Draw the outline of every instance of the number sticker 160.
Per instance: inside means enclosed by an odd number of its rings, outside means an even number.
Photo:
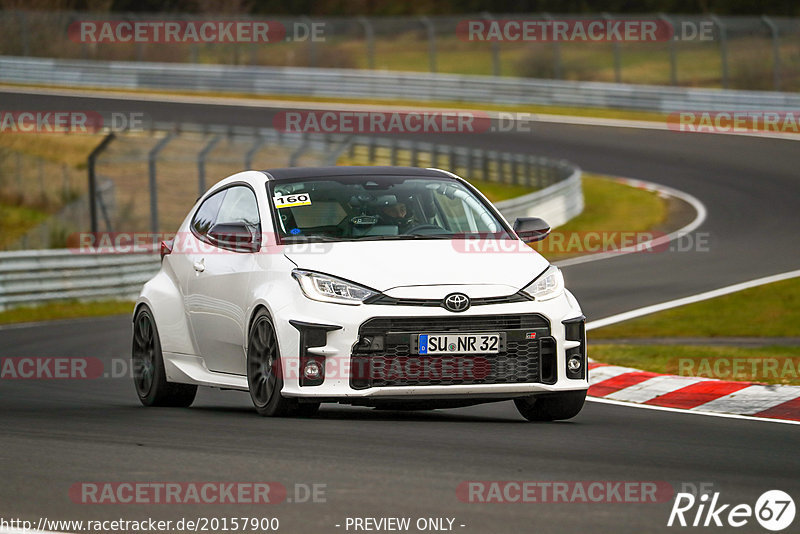
[[[277,196],[273,197],[273,201],[276,208],[282,208],[307,205],[312,204],[309,193],[296,193],[296,194]]]

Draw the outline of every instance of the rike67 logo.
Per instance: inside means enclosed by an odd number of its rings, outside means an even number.
[[[719,491],[712,494],[705,493],[697,497],[691,493],[678,493],[668,519],[667,526],[696,527],[729,527],[738,528],[750,524],[754,518],[761,527],[770,531],[782,531],[793,523],[796,512],[795,503],[791,496],[780,490],[770,490],[762,494],[757,500],[754,506],[744,503],[736,504],[722,503]]]

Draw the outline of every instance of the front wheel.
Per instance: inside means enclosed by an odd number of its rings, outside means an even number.
[[[263,416],[287,416],[296,403],[282,396],[281,391],[283,386],[282,369],[280,356],[276,333],[268,314],[262,310],[254,319],[250,332],[247,353],[247,378],[250,395],[257,412]]]
[[[585,402],[586,390],[543,394],[535,396],[515,399],[514,402],[520,414],[529,421],[549,421],[570,419],[580,412]]]
[[[146,406],[189,407],[194,400],[198,389],[196,385],[172,383],[167,382],[159,336],[152,313],[147,306],[143,306],[134,318],[132,357],[132,362],[134,383],[140,402]]]

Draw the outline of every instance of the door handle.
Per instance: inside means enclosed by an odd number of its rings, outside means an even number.
[[[199,260],[201,261],[196,261],[193,263],[193,267],[195,271],[199,272],[203,272],[205,270],[204,259]]]

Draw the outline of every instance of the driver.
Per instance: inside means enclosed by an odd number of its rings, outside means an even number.
[[[398,202],[394,204],[384,206],[380,208],[379,216],[382,224],[397,226],[400,232],[404,232],[416,224],[414,220],[413,216],[409,216],[409,211],[407,205],[403,202]]]

